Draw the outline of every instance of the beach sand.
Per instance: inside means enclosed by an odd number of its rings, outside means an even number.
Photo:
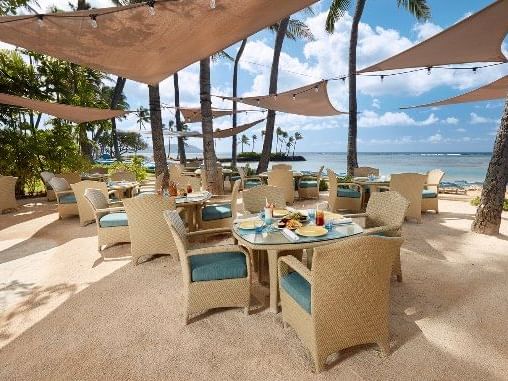
[[[173,257],[162,256],[133,267],[129,261],[129,245],[120,245],[104,250],[105,260],[97,253],[96,225],[80,227],[77,218],[58,220],[54,205],[40,200],[25,201],[18,212],[0,216],[0,380],[85,380],[100,379],[143,380],[150,379],[173,380],[271,380],[344,379],[348,380],[423,379],[464,380],[508,379],[508,332],[505,325],[508,312],[508,214],[504,213],[500,236],[492,237],[474,234],[468,231],[476,209],[464,201],[451,201],[448,196],[440,202],[440,214],[425,214],[421,225],[409,222],[403,228],[405,240],[402,252],[404,283],[392,282],[391,323],[391,356],[383,357],[374,345],[345,350],[331,368],[318,376],[312,374],[309,356],[292,329],[283,329],[280,316],[263,309],[266,302],[266,290],[258,284],[253,285],[253,312],[247,317],[239,308],[211,312],[187,326],[183,325],[180,263]]]

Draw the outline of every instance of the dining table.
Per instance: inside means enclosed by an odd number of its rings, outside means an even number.
[[[250,250],[266,251],[268,259],[270,301],[269,306],[270,311],[274,313],[278,313],[279,309],[278,259],[284,252],[297,251],[301,251],[331,244],[345,238],[363,233],[363,228],[349,219],[344,219],[343,224],[341,221],[342,217],[338,214],[328,213],[326,218],[331,218],[336,220],[337,222],[328,227],[326,234],[316,237],[310,237],[295,235],[298,238],[290,238],[285,231],[276,227],[276,219],[274,224],[264,225],[260,228],[249,230],[243,229],[239,227],[243,220],[257,218],[262,221],[260,217],[254,217],[251,215],[241,217],[234,221],[232,232],[234,237],[238,242],[238,244]]]
[[[363,188],[363,193],[362,206],[366,205],[368,201],[368,198],[366,190],[369,189],[370,194],[377,192],[380,187],[388,187],[390,184],[390,176],[378,176],[374,177],[353,177],[353,183],[357,184]]]
[[[112,190],[115,191],[115,196],[120,200],[123,198],[130,198],[135,195],[135,191],[139,186],[139,182],[127,181],[109,181],[107,184],[108,190]]]
[[[185,211],[185,218],[189,231],[195,231],[197,223],[197,218],[196,214],[200,209],[202,205],[212,198],[212,194],[207,191],[197,191],[185,195],[177,196],[175,199],[175,203],[177,208],[183,208]]]
[[[107,181],[110,175],[107,173],[104,174],[100,173],[82,173],[80,176],[82,181],[83,180],[102,181]]]

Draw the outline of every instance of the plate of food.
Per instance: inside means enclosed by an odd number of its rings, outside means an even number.
[[[279,209],[275,208],[274,210],[273,208],[273,217],[276,218],[281,218],[286,216],[290,212],[286,209]]]
[[[326,235],[328,232],[328,230],[321,226],[309,225],[307,226],[303,226],[295,230],[295,233],[301,236],[308,237],[318,237]]]
[[[307,216],[300,212],[290,212],[280,219],[281,220],[277,223],[277,227],[282,228],[287,228],[291,230],[294,230],[299,228],[303,226],[303,224],[309,220],[308,216]]]
[[[239,223],[238,227],[243,230],[254,230],[263,226],[264,224],[264,222],[260,220],[246,220],[248,221],[243,221]]]

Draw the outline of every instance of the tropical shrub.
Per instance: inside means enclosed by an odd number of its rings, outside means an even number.
[[[471,205],[475,206],[479,206],[480,204],[481,199],[480,196],[475,196],[470,202]],[[508,199],[504,199],[503,205],[503,209],[504,211],[508,211]]]
[[[144,181],[147,177],[147,172],[143,164],[143,160],[139,157],[133,157],[131,162],[116,162],[107,167],[110,174],[115,172],[122,171],[127,171],[132,172],[136,174],[136,181]]]

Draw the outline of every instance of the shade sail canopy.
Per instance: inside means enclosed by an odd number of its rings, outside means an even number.
[[[154,3],[155,14],[151,16],[146,2],[122,7],[96,9],[84,11],[59,13],[44,15],[41,27],[36,16],[9,16],[0,18],[0,40],[24,48],[105,72],[153,85],[189,65],[211,55],[312,4],[318,0],[278,0],[275,7],[272,0],[215,0],[217,6],[212,10],[209,0],[159,0]],[[97,22],[97,28],[92,27],[92,17]]]
[[[225,138],[233,136],[243,132],[264,121],[267,118],[263,118],[263,119],[256,120],[256,121],[232,128],[222,130],[218,130],[213,132],[213,137],[216,138]]]
[[[186,123],[190,123],[201,122],[202,120],[201,109],[199,108],[179,108],[179,110],[182,114],[184,118]],[[230,115],[234,114],[232,110],[212,110],[212,116],[213,118],[217,118],[223,116]]]
[[[505,76],[484,86],[463,94],[443,100],[421,105],[405,107],[400,108],[405,109],[427,107],[446,105],[464,103],[478,101],[506,98],[508,91],[508,76]]]
[[[103,109],[75,106],[55,103],[36,100],[0,93],[0,103],[6,105],[10,105],[32,110],[50,115],[62,119],[77,123],[81,123],[109,119],[122,116],[126,114],[126,112],[122,110]]]
[[[250,105],[272,110],[294,114],[309,116],[333,116],[345,113],[334,108],[329,99],[327,89],[327,81],[321,81],[302,87],[298,88],[274,95],[268,95],[262,96],[234,98],[230,97],[222,97],[220,98],[231,100]]]
[[[405,51],[376,64],[359,71],[361,73],[405,68],[424,67],[430,67],[439,65],[468,63],[475,62],[508,62],[501,50],[501,45],[508,31],[508,0],[499,0],[489,6],[436,35]]]

